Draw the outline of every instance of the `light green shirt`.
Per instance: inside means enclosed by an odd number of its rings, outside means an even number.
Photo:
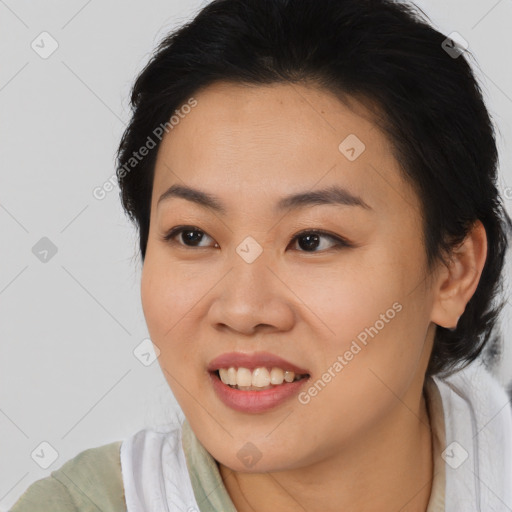
[[[83,451],[46,477],[31,484],[9,512],[126,512],[120,457],[121,440]],[[201,512],[237,512],[222,480],[217,463],[198,440],[185,419],[183,426],[183,447],[195,497]],[[432,428],[434,474],[430,501],[426,512],[445,512],[445,464],[441,456],[445,440],[444,416],[441,397],[438,389],[432,379],[427,379],[425,384],[427,406]]]

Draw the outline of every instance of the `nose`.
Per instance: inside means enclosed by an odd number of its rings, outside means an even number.
[[[242,334],[249,335],[253,334],[259,330],[269,332],[287,331],[293,327],[295,320],[294,294],[285,281],[269,263],[263,252],[258,258],[249,264],[236,254],[231,259],[232,266],[225,276],[212,291],[214,295],[208,313],[209,322],[217,329],[231,330]]]

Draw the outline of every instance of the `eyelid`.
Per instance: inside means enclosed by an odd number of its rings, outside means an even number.
[[[331,239],[335,244],[332,248],[319,251],[298,251],[311,254],[327,252],[327,251],[345,248],[356,247],[353,243],[341,236],[319,228],[310,228],[308,229],[304,229],[294,234],[288,243],[288,245],[300,237],[309,234],[317,234]],[[202,249],[208,247],[200,246],[188,246],[175,241],[172,239],[182,232],[187,231],[199,231],[214,240],[210,235],[197,226],[191,225],[180,225],[172,228],[162,237],[165,242],[174,243],[179,246],[188,249]]]
[[[307,234],[315,234],[323,236],[330,239],[334,241],[335,245],[330,249],[322,251],[314,251],[310,253],[320,252],[319,253],[329,250],[347,247],[353,247],[353,244],[345,238],[341,236],[322,229],[316,228],[311,228],[309,229],[304,229],[300,231],[293,235],[290,241],[291,242],[295,241],[298,238]],[[308,251],[300,251],[303,252],[308,253]]]
[[[200,247],[187,246],[173,240],[176,236],[186,231],[198,231],[204,234],[213,239],[210,235],[209,235],[203,230],[197,226],[193,225],[180,225],[172,228],[165,234],[163,235],[162,239],[169,243],[173,243],[184,248],[191,249],[200,249],[205,247],[198,246]]]

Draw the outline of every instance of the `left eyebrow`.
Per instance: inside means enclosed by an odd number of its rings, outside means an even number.
[[[307,206],[324,205],[330,205],[357,206],[370,211],[374,210],[360,197],[355,195],[345,188],[334,185],[333,186],[313,191],[307,191],[286,196],[280,199],[274,208],[275,214],[284,210],[290,210],[302,208]],[[182,198],[195,203],[224,215],[227,215],[227,209],[218,198],[206,192],[186,186],[175,184],[165,191],[158,200],[157,207],[162,202],[173,197]]]
[[[364,209],[373,210],[361,197],[355,195],[345,188],[334,185],[323,189],[295,194],[284,197],[278,202],[275,208],[276,212],[300,208],[308,206],[330,204],[348,206],[358,206]]]

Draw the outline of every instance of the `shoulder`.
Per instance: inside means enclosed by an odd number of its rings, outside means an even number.
[[[50,476],[32,483],[11,509],[10,512],[31,512],[35,510],[42,512],[85,512],[102,510],[102,512],[117,512],[126,510],[120,460],[120,449],[123,441],[118,441],[85,450],[63,464],[59,469],[52,471]]]

